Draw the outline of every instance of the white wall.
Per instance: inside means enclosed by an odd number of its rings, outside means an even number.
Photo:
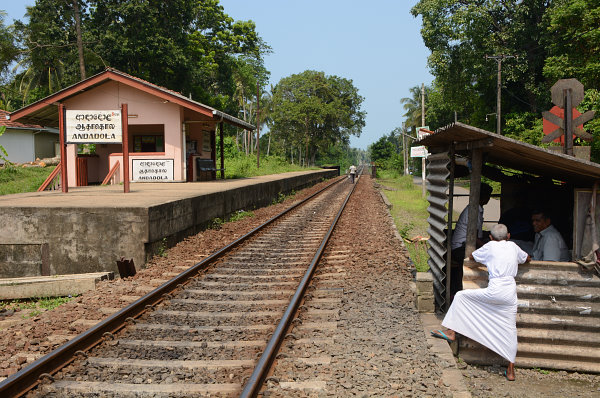
[[[12,162],[21,163],[35,161],[34,144],[34,138],[32,130],[10,130],[8,127],[0,139],[0,143],[8,153],[8,159]]]

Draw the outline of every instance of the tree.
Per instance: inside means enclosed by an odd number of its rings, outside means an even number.
[[[15,81],[22,92],[24,103],[29,103],[77,81],[87,73],[95,74],[107,67],[112,67],[186,95],[230,113],[237,114],[235,73],[241,65],[250,64],[255,74],[254,87],[257,79],[264,86],[269,78],[262,58],[270,49],[257,34],[254,23],[250,21],[235,21],[225,13],[218,0],[127,1],[121,0],[37,0],[34,6],[28,8],[29,23],[16,22],[17,39],[22,53],[20,72]]]
[[[562,78],[577,78],[588,88],[600,88],[600,3],[596,0],[560,0],[554,2],[553,6],[549,9],[544,18],[548,26],[547,44],[549,56],[544,63],[544,75],[552,82]]]
[[[484,125],[485,115],[495,110],[497,71],[497,62],[486,59],[485,55],[509,54],[519,56],[518,60],[502,62],[503,114],[525,111],[539,113],[549,105],[548,83],[542,73],[546,50],[543,44],[548,34],[543,21],[544,14],[550,4],[551,0],[479,0],[475,1],[455,0],[421,0],[411,9],[412,14],[423,18],[422,38],[432,53],[427,61],[436,80],[437,88],[450,108],[464,115],[468,115],[472,124],[479,126]]]
[[[14,35],[10,28],[4,25],[4,21],[6,13],[0,10],[0,83],[4,83],[8,80],[8,76],[11,63],[17,59],[18,49],[15,43]]]
[[[409,89],[411,96],[403,98],[399,101],[403,104],[403,108],[406,112],[403,116],[407,117],[406,122],[407,126],[413,126],[417,127],[421,126],[422,116],[422,102],[421,95],[422,95],[420,86],[414,86]],[[427,100],[427,94],[430,89],[429,87],[425,87],[425,96]]]
[[[21,56],[18,65],[18,71],[15,80],[16,87],[21,94],[21,98],[23,105],[48,95],[79,80],[76,30],[75,29],[74,12],[71,1],[38,0],[34,6],[26,8],[29,21],[26,25],[20,21],[15,21],[16,37],[20,47]]]
[[[322,152],[330,146],[341,143],[347,144],[351,135],[359,136],[364,126],[365,112],[361,110],[362,98],[350,80],[334,76],[327,76],[322,72],[308,70],[298,74],[283,78],[273,89],[272,124],[272,132],[281,139],[286,141],[291,148],[299,148],[303,153],[305,164],[314,163],[318,152]]]

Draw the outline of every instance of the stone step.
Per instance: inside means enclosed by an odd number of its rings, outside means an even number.
[[[95,290],[97,283],[103,280],[110,280],[114,279],[114,272],[98,272],[96,273],[75,274],[12,278],[4,278],[0,279],[0,300],[26,299],[36,297],[63,297],[71,295],[78,295],[90,290]]]
[[[542,343],[560,345],[576,345],[588,347],[600,347],[600,341],[597,332],[571,331],[546,329],[523,328],[519,328],[517,332],[519,344],[524,343]]]
[[[539,358],[564,360],[582,362],[589,362],[600,363],[600,347],[584,347],[569,345],[547,344],[523,343],[519,343],[517,357]]]
[[[573,286],[553,286],[530,284],[517,284],[517,295],[519,299],[531,298],[542,299],[547,299],[551,300],[553,298],[558,301],[563,301],[596,302],[600,302],[600,289],[590,289],[589,287]]]
[[[600,373],[600,362],[590,362],[574,361],[566,359],[558,358],[546,359],[548,358],[531,357],[523,356],[521,357],[517,356],[515,363],[517,367],[534,368],[541,368],[563,370],[590,373]]]
[[[558,330],[581,331],[586,331],[600,333],[600,323],[599,318],[578,316],[556,315],[524,313],[517,313],[517,329],[526,328],[545,329]]]
[[[596,303],[573,301],[555,301],[547,300],[525,299],[518,299],[518,312],[523,313],[550,314],[576,316],[580,315],[586,317],[596,317],[596,321],[600,326],[600,303]]]

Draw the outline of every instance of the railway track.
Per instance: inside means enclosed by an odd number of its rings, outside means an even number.
[[[335,285],[311,290],[309,299],[321,304],[316,308],[302,307],[312,321],[302,321],[296,316],[327,241],[354,186],[345,182],[342,178],[308,200],[283,213],[166,283],[53,352],[40,359],[0,384],[0,396],[24,395],[52,397],[85,396],[256,396],[262,387],[283,340],[292,324],[296,331],[313,331],[312,344],[327,344],[327,337],[318,335],[330,326],[337,313],[334,307],[326,307],[340,299],[341,291]],[[334,281],[340,268],[328,267],[318,278]]]

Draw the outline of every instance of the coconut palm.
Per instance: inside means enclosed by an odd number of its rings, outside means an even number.
[[[407,128],[411,126],[417,127],[421,125],[421,87],[417,86],[413,86],[409,90],[411,97],[406,97],[401,99],[399,103],[403,104],[403,108],[406,112],[403,116],[407,117],[406,124]],[[425,94],[428,90],[428,87],[425,88]]]

